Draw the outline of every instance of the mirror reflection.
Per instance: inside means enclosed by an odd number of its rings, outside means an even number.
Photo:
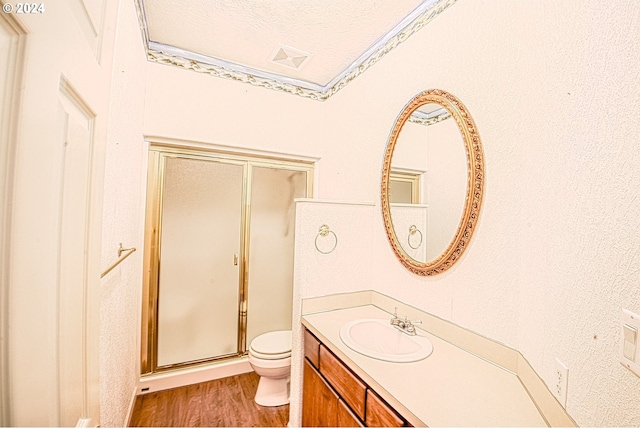
[[[455,121],[447,110],[437,103],[428,103],[415,110],[401,128],[392,157],[389,184],[389,197],[392,225],[398,242],[405,254],[416,261],[426,263],[435,259],[446,250],[457,230],[465,206],[467,179],[467,163],[465,145],[459,129]]]

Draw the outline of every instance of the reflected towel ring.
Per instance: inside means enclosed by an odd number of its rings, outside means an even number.
[[[411,225],[409,228],[409,234],[407,240],[410,247],[410,248],[415,249],[419,248],[422,243],[423,237],[422,232],[418,229],[417,229],[416,225]],[[415,246],[412,245],[410,240],[411,236],[415,235],[417,232],[419,235],[419,241],[417,245]]]
[[[324,223],[321,227],[320,225],[319,231],[315,239],[315,246],[316,250],[322,254],[328,254],[334,251],[337,246],[338,240],[337,236],[334,232],[330,230],[329,226],[325,224]],[[333,234],[335,241],[335,242],[332,248],[328,251],[322,251],[318,246],[318,239],[320,236],[325,237],[329,234]]]

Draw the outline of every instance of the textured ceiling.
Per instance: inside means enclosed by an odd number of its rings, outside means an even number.
[[[269,87],[319,99],[325,99],[367,68],[381,56],[451,5],[456,0],[137,0],[149,59],[215,75]]]

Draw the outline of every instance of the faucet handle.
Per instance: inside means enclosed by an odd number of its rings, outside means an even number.
[[[407,334],[412,335],[412,336],[417,334],[416,332],[416,328],[414,324],[420,324],[423,322],[420,320],[411,321],[407,320],[406,322],[405,320],[405,326],[404,328]]]
[[[400,319],[397,315],[397,306],[394,310],[393,317],[390,321],[391,325],[398,326],[399,326],[402,321]]]

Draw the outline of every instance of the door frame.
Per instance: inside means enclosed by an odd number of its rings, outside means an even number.
[[[8,347],[9,337],[9,283],[11,228],[11,205],[13,190],[13,176],[15,165],[15,154],[18,135],[18,115],[21,105],[21,86],[23,78],[28,33],[24,26],[11,14],[3,13],[0,17],[0,24],[11,38],[11,46],[6,58],[7,73],[1,93],[5,96],[0,98],[0,234],[2,238],[0,242],[0,426],[7,426],[11,424],[10,411],[10,379]]]

